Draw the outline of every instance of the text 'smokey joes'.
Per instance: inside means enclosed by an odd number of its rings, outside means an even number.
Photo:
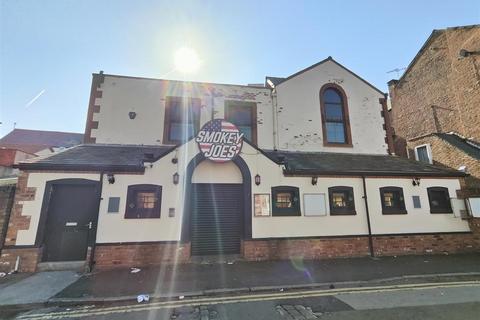
[[[200,150],[207,159],[216,162],[225,162],[234,159],[241,151],[243,144],[243,138],[244,134],[240,132],[238,128],[233,124],[223,119],[214,119],[205,124],[196,136],[195,140],[198,144]]]

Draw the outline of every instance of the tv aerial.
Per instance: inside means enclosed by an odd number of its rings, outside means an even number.
[[[395,72],[398,79],[400,76],[400,72],[405,70],[408,68],[406,67],[402,67],[400,68],[396,68],[392,70],[385,72],[387,73],[391,73]]]

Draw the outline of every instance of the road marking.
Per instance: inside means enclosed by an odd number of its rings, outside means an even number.
[[[382,292],[407,290],[417,290],[469,286],[480,286],[480,280],[478,281],[470,281],[412,284],[403,284],[384,286],[365,287],[332,289],[310,290],[287,292],[279,292],[264,294],[254,294],[234,296],[192,298],[183,300],[173,301],[154,302],[147,304],[139,304],[111,307],[102,307],[94,309],[79,309],[68,311],[64,311],[36,314],[27,314],[19,316],[18,319],[33,320],[55,319],[107,315],[107,314],[145,311],[183,307],[203,305],[229,304],[234,303],[268,301],[282,299],[288,299],[327,296],[341,294]]]

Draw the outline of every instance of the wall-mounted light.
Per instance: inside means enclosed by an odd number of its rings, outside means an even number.
[[[113,173],[108,173],[107,176],[107,180],[109,183],[110,184],[114,184],[115,182],[115,177]]]
[[[179,182],[179,175],[177,172],[173,174],[173,184],[177,185]]]
[[[317,185],[318,179],[318,177],[314,176],[313,178],[312,176],[311,183],[313,185]]]
[[[412,185],[415,186],[420,186],[420,178],[416,177],[412,179]]]
[[[174,164],[177,164],[178,163],[178,159],[179,158],[176,157],[172,158],[171,162]]]
[[[132,112],[134,111],[130,112],[129,111],[129,115],[128,113],[130,119],[133,119],[131,120],[135,119],[137,114],[135,113],[137,112]]]
[[[261,176],[258,174],[256,174],[255,177],[255,183],[257,186],[260,185],[261,181]]]

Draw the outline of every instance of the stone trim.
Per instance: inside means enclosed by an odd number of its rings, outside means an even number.
[[[86,124],[84,138],[84,143],[96,143],[96,138],[92,137],[92,129],[98,129],[99,123],[93,120],[95,113],[100,113],[100,105],[96,104],[96,98],[102,98],[103,92],[99,90],[100,86],[104,81],[104,76],[102,71],[98,74],[93,74],[92,81],[91,89],[88,108]]]

